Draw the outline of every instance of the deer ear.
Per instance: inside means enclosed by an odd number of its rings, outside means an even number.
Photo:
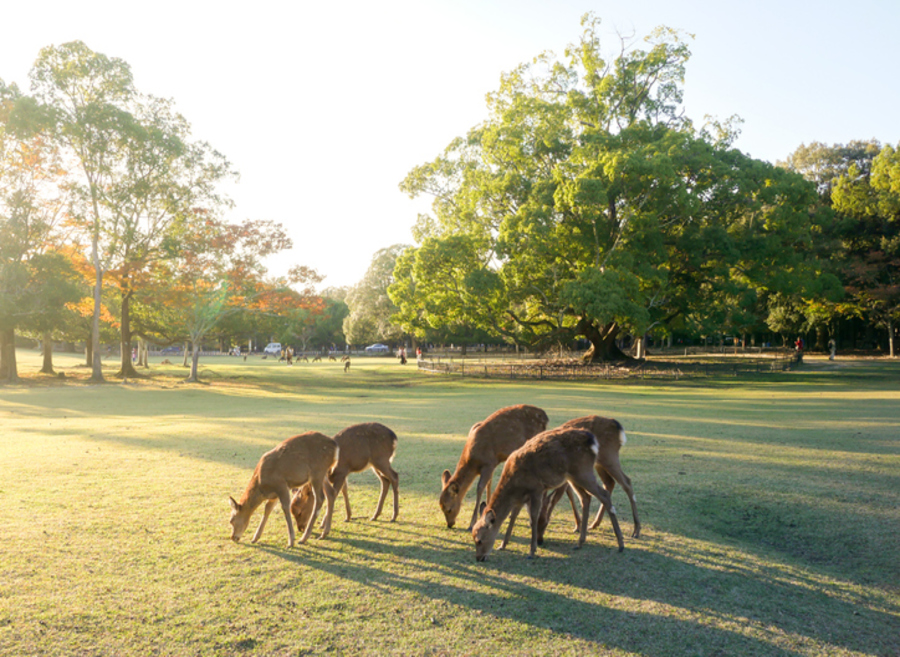
[[[241,505],[232,498],[234,497],[229,496],[229,499],[230,505],[235,512],[236,512],[240,511],[241,507]]]
[[[479,515],[483,515],[486,507],[486,501],[482,501],[479,507],[478,513]]]
[[[443,486],[446,487],[447,483],[449,480],[451,476],[451,474],[449,470],[445,470],[442,474],[441,478]]]

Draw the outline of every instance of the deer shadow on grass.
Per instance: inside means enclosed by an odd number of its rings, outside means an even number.
[[[831,595],[821,584],[783,577],[775,566],[771,571],[722,565],[710,560],[657,552],[654,546],[617,553],[610,537],[590,541],[579,551],[572,550],[575,540],[550,540],[540,549],[538,559],[526,559],[528,536],[514,537],[506,551],[492,553],[486,563],[476,563],[471,543],[462,550],[460,532],[424,532],[406,529],[401,522],[378,524],[376,537],[337,531],[326,541],[292,551],[259,544],[256,548],[301,566],[375,590],[385,595],[412,594],[497,618],[597,643],[604,647],[657,655],[682,655],[693,646],[709,654],[792,655],[805,653],[787,646],[818,644],[826,653],[830,646],[863,652],[890,652],[897,610],[889,614],[840,595]],[[829,625],[811,627],[804,616],[805,608],[828,608]],[[286,585],[309,586],[308,570]]]

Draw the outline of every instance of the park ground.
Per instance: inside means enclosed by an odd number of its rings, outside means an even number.
[[[37,352],[19,351],[21,383],[0,387],[0,655],[547,655],[900,655],[900,363],[883,360],[809,359],[795,372],[678,381],[576,382],[462,380],[422,374],[389,358],[355,359],[348,373],[337,363],[286,364],[254,358],[203,357],[200,384],[184,384],[185,369],[152,359],[151,377],[121,382],[110,361],[107,384],[89,385],[81,356],[57,354],[56,365],[65,378],[39,375]],[[561,506],[537,559],[528,560],[528,520],[521,520],[509,548],[478,564],[466,526],[447,529],[437,504],[441,471],[456,464],[468,428],[500,407],[526,402],[545,408],[553,424],[594,412],[620,419],[629,437],[620,460],[633,481],[643,524],[641,539],[630,538],[631,510],[620,488],[613,492],[627,547],[618,554],[608,520],[576,552],[570,512]],[[350,476],[355,519],[345,523],[339,506],[331,536],[289,549],[282,515],[275,513],[258,544],[230,541],[228,496],[241,494],[260,455],[288,436],[311,429],[331,434],[364,420],[384,422],[400,436],[394,467],[400,474],[401,511],[397,522],[367,520],[377,500],[377,480],[370,472]]]

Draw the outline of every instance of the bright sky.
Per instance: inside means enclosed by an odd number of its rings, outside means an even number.
[[[485,94],[497,88],[501,74],[549,49],[562,58],[566,45],[580,38],[580,15],[590,10],[602,19],[609,54],[618,46],[617,32],[642,37],[659,24],[694,34],[685,85],[685,111],[698,124],[708,114],[724,120],[735,113],[745,120],[736,146],[751,156],[775,162],[811,140],[831,144],[870,138],[893,144],[900,142],[900,86],[898,82],[900,3],[895,0],[754,0],[380,0],[233,2],[185,0],[44,0],[9,2],[0,16],[0,78],[28,90],[28,72],[42,47],[80,39],[94,50],[129,62],[139,90],[172,99],[199,137],[227,156],[242,176],[230,193],[236,204],[233,219],[273,219],[288,227],[295,248],[269,261],[270,273],[281,274],[292,264],[310,265],[327,277],[323,286],[353,285],[364,275],[376,250],[398,243],[412,243],[410,228],[428,203],[410,201],[397,187],[410,169],[437,156],[447,144],[486,117]]]

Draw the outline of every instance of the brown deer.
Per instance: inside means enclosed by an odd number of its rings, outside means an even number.
[[[390,466],[396,452],[397,436],[392,430],[380,423],[364,423],[347,427],[333,437],[339,448],[339,457],[329,476],[329,481],[334,491],[342,490],[346,509],[346,520],[350,521],[352,516],[346,479],[349,474],[363,471],[370,466],[381,482],[381,492],[377,507],[370,520],[375,520],[380,516],[389,487],[393,489],[393,509],[392,522],[397,519],[399,507],[399,474]],[[291,509],[298,526],[305,526],[313,507],[314,497],[309,485],[304,485],[294,497]],[[323,524],[330,519],[327,515],[323,520]]]
[[[313,363],[317,362],[321,362],[321,355],[316,354],[312,360]]]
[[[631,505],[634,525],[632,538],[640,538],[641,526],[636,505],[636,500],[630,478],[624,472],[619,461],[619,452],[626,442],[626,436],[623,427],[617,420],[594,415],[590,415],[568,421],[559,428],[571,428],[584,429],[592,432],[598,440],[599,448],[594,468],[606,491],[611,495],[616,482],[620,484],[627,495]],[[539,519],[539,544],[543,543],[543,536],[553,510],[562,495],[567,492],[571,495],[567,485],[548,495]],[[596,529],[600,524],[607,505],[601,504],[598,514],[589,528]],[[581,523],[576,511],[576,525]]]
[[[483,421],[472,426],[454,474],[447,470],[442,473],[442,489],[439,502],[449,528],[453,527],[459,514],[463,500],[469,488],[477,476],[476,499],[469,527],[470,531],[478,517],[478,509],[486,486],[489,497],[492,475],[497,466],[505,461],[511,453],[520,447],[529,439],[547,428],[548,416],[542,409],[528,405],[517,405],[498,410]]]
[[[610,508],[609,513],[620,551],[624,551],[624,543],[616,515],[608,494],[598,483],[594,474],[594,465],[599,447],[597,440],[589,431],[577,429],[554,429],[535,436],[507,459],[495,490],[472,531],[478,561],[484,561],[492,549],[502,523],[509,516],[509,526],[499,549],[505,548],[511,535],[516,518],[522,506],[527,503],[531,520],[532,534],[529,559],[535,556],[538,538],[538,521],[543,504],[545,491],[558,488],[566,482],[572,485],[580,496],[585,518],[589,512],[591,494]],[[587,524],[581,521],[578,548],[582,546],[586,538]]]
[[[310,535],[315,518],[321,507],[323,500],[327,502],[326,517],[330,517],[333,510],[334,493],[326,483],[326,475],[338,459],[338,445],[329,437],[317,432],[307,432],[289,438],[262,456],[239,502],[229,497],[231,508],[232,541],[239,541],[247,527],[254,511],[265,501],[264,515],[252,539],[253,544],[260,538],[270,513],[276,502],[280,501],[288,527],[289,539],[288,547],[294,547],[295,536],[291,515],[291,490],[308,482],[315,496],[315,508],[299,542],[304,543]],[[320,538],[324,538],[328,532],[324,532]]]

